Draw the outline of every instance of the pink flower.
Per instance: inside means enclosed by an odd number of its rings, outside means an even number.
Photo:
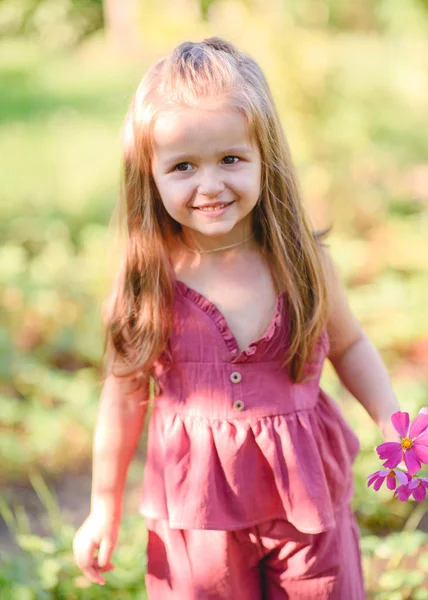
[[[385,480],[387,485],[388,489],[393,490],[396,488],[396,476],[403,485],[399,487],[401,487],[409,482],[411,478],[407,473],[397,470],[393,469],[389,470],[380,470],[367,476],[368,481],[366,486],[370,487],[374,482],[373,488],[376,492],[379,490]]]
[[[394,497],[397,496],[399,500],[403,502],[408,500],[411,494],[411,490],[409,488],[408,484],[404,484],[402,485],[401,485],[396,489],[394,493]]]
[[[394,493],[394,496],[397,496],[400,501],[407,501],[411,494],[416,501],[421,501],[425,500],[427,494],[428,484],[428,478],[418,477],[413,479],[407,483],[402,485],[398,487]]]
[[[403,459],[410,475],[414,475],[421,467],[421,463],[428,464],[428,407],[423,407],[415,419],[410,425],[409,413],[398,411],[392,415],[391,421],[395,429],[401,438],[401,442],[387,442],[376,447],[380,460],[387,460],[383,464],[384,467],[391,468],[395,468]]]

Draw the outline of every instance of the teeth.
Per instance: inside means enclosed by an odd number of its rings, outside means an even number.
[[[214,207],[203,207],[205,208],[199,207],[199,210],[206,211],[215,211],[220,209],[228,205],[226,204],[220,204],[222,205],[217,205]]]

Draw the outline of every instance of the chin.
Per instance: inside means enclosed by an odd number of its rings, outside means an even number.
[[[213,226],[205,228],[190,228],[194,231],[202,235],[209,237],[221,237],[227,235],[232,232],[234,226],[222,226],[213,224]]]

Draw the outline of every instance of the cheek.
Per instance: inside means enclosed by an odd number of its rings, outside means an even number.
[[[158,187],[161,198],[168,212],[176,212],[186,207],[191,192],[189,184],[185,182],[174,182],[170,181],[170,182],[162,184]]]
[[[241,195],[245,195],[249,200],[257,200],[259,196],[260,192],[261,182],[261,177],[259,173],[249,172],[251,173],[245,172],[247,173],[242,173],[238,180],[236,181],[234,186],[236,190],[240,192]]]

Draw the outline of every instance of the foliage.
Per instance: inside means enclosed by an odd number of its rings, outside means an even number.
[[[146,564],[145,550],[147,542],[147,534],[142,517],[126,518],[122,525],[119,541],[114,557],[115,570],[106,574],[106,586],[100,587],[92,584],[81,575],[74,563],[71,550],[74,528],[63,521],[57,502],[40,477],[33,475],[32,482],[49,516],[51,535],[40,537],[31,532],[23,512],[17,509],[13,512],[9,506],[0,500],[0,513],[14,535],[21,552],[19,556],[0,556],[0,585],[5,598],[9,600],[101,600],[107,596],[113,600],[146,600],[144,580]],[[370,597],[379,600],[423,600],[427,598],[428,568],[428,536],[420,531],[405,530],[384,538],[373,535],[364,536],[361,541],[364,573]],[[403,565],[403,557],[407,563]]]
[[[408,599],[415,600],[422,600],[428,597],[427,589],[428,579],[427,574],[428,546],[428,536],[420,531],[403,531],[392,534],[385,538],[380,538],[376,536],[367,536],[362,538],[361,545],[363,556],[363,564],[365,579],[369,593],[369,598],[376,598],[376,600],[404,600]],[[407,564],[402,564],[404,556]]]
[[[122,63],[95,35],[70,53],[49,50],[73,45],[82,36],[69,14],[77,2],[58,0],[39,36],[21,28],[27,38],[2,40],[0,50],[0,152],[2,156],[2,202],[0,206],[0,400],[2,404],[0,423],[1,482],[7,491],[13,482],[25,483],[36,467],[50,477],[77,470],[89,462],[93,422],[99,393],[99,362],[102,349],[101,304],[113,275],[117,252],[109,221],[117,197],[120,169],[120,126],[131,96],[145,68],[179,41],[220,34],[253,53],[265,71],[277,102],[301,180],[304,197],[315,227],[335,223],[329,247],[348,288],[351,307],[385,361],[403,410],[413,414],[428,403],[427,244],[428,206],[425,132],[428,126],[426,13],[423,0],[360,2],[358,6],[329,0],[256,4],[234,0],[211,2],[204,24],[192,1],[144,3],[144,21],[140,23],[145,50],[138,63]],[[361,451],[354,466],[355,490],[353,504],[363,536],[364,568],[373,598],[426,598],[420,574],[426,567],[426,539],[418,530],[420,519],[413,502],[400,503],[384,489],[377,494],[366,488],[366,475],[378,468],[375,446],[384,440],[362,407],[351,399],[327,363],[321,384],[341,406],[361,441]],[[72,527],[60,523],[48,538],[37,538],[25,525],[24,513],[2,502],[2,515],[17,536],[22,552],[16,557],[3,557],[0,581],[12,598],[98,598],[104,590],[83,586],[69,556]],[[143,585],[138,565],[131,567],[136,579],[122,579],[119,570],[107,575],[111,598],[132,598]],[[118,553],[118,565],[128,564],[136,537],[140,553],[145,533],[139,517],[126,523]],[[0,27],[4,32],[7,14],[17,22],[30,2],[4,0],[0,2]],[[119,589],[120,581],[126,581],[127,589]],[[59,12],[67,29],[60,28]]]
[[[123,523],[119,542],[114,561],[115,570],[106,576],[106,585],[101,587],[90,583],[80,572],[74,563],[71,548],[75,529],[60,518],[58,505],[40,477],[34,477],[33,482],[49,516],[51,527],[51,535],[43,537],[32,534],[22,515],[18,517],[5,503],[0,501],[0,513],[13,533],[21,552],[18,556],[0,556],[0,586],[2,597],[8,600],[101,600],[107,596],[113,600],[146,600],[144,577],[146,564],[145,549],[147,542],[147,534],[141,518],[125,519]],[[126,544],[121,543],[122,537],[126,539]]]
[[[104,24],[102,5],[102,0],[0,0],[0,34],[11,36],[35,37],[47,46],[54,47],[74,46],[91,34],[102,28]]]

